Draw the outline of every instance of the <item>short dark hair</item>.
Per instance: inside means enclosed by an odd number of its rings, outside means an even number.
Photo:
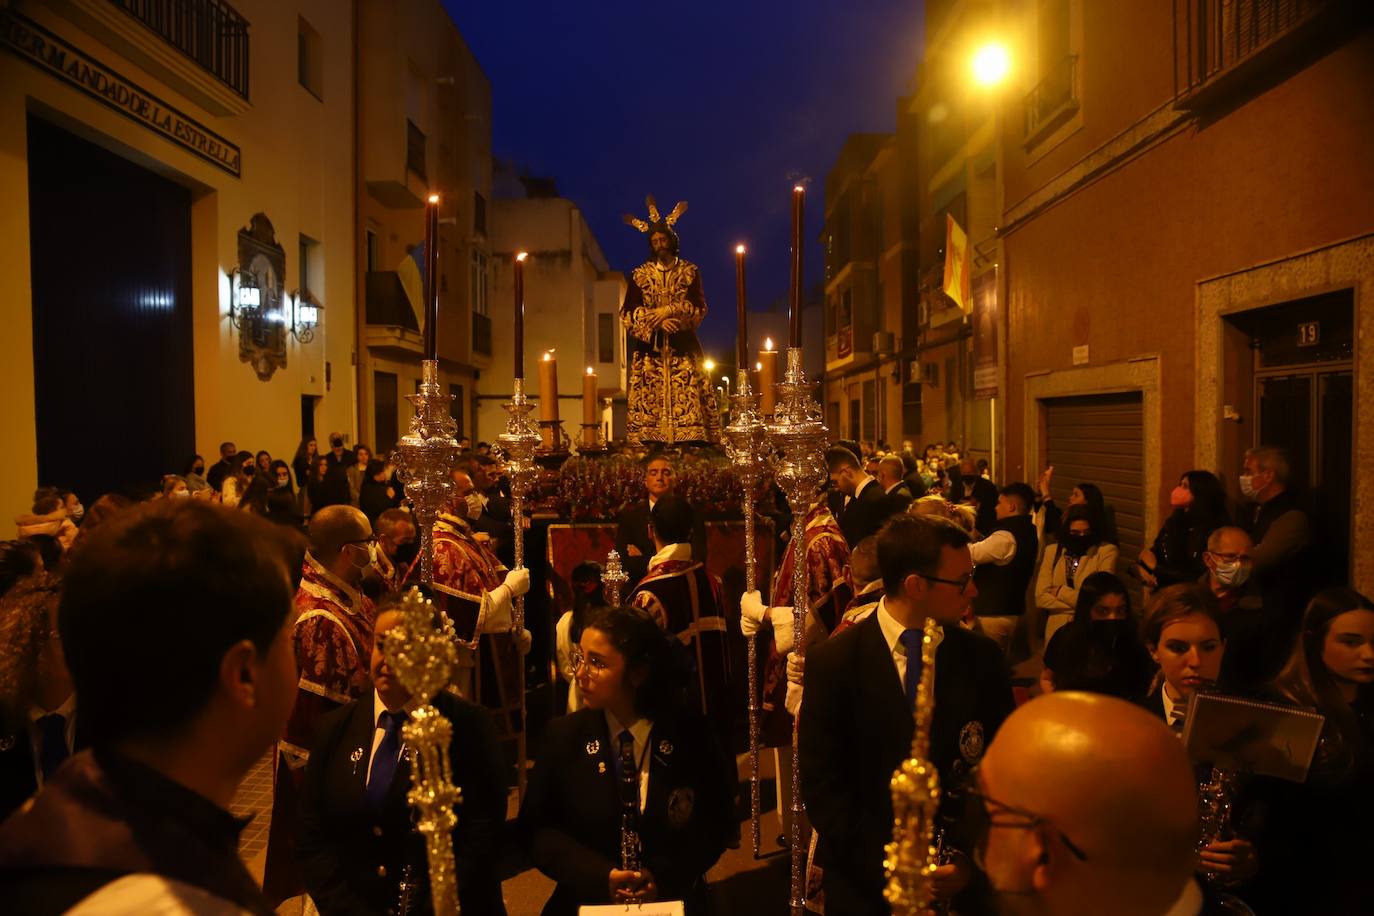
[[[656,501],[650,513],[650,522],[659,538],[666,543],[685,543],[690,542],[693,517],[692,508],[686,499],[675,494],[667,494]]]
[[[1091,620],[1091,610],[1101,599],[1109,595],[1119,595],[1124,599],[1128,620],[1131,614],[1131,599],[1126,585],[1120,578],[1110,571],[1103,570],[1094,573],[1083,579],[1079,586],[1073,620],[1086,622]]]
[[[942,552],[945,547],[956,549],[966,547],[970,542],[969,535],[952,521],[936,515],[897,515],[885,524],[877,535],[878,562],[886,594],[895,597],[900,595],[903,581],[913,573],[933,575],[938,568]]]
[[[386,464],[382,459],[374,457],[369,460],[367,464],[365,473],[367,478],[370,479],[374,477],[385,469]]]
[[[32,512],[37,515],[46,515],[51,513],[62,507],[62,500],[56,495],[52,495],[41,498],[35,501],[32,506]]]
[[[856,453],[847,448],[837,445],[827,449],[824,455],[827,468],[832,473],[850,467],[859,468],[860,464]]]
[[[1019,511],[1026,514],[1033,508],[1035,501],[1035,493],[1029,485],[1023,482],[1017,481],[1004,486],[1000,491],[1000,495],[1016,501],[1020,507]]]
[[[402,523],[409,524],[415,526],[414,518],[408,509],[401,507],[393,507],[385,510],[379,514],[374,527],[380,529]]]
[[[254,515],[195,500],[160,500],[127,510],[104,525],[69,562],[59,609],[59,631],[86,727],[96,748],[134,737],[157,737],[176,733],[199,714],[214,691],[223,654],[235,643],[248,638],[264,654],[288,618],[303,551],[282,528]]]
[[[231,441],[225,441],[220,444],[219,449],[222,456],[229,449],[235,448],[235,444]]]
[[[1178,620],[1195,614],[1207,617],[1221,630],[1221,612],[1218,600],[1209,587],[1193,583],[1178,583],[1164,588],[1154,593],[1146,608],[1140,635],[1147,646],[1156,646],[1166,625]]]

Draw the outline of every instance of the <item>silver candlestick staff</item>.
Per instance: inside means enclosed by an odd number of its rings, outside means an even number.
[[[457,428],[451,413],[452,395],[444,392],[439,380],[438,360],[434,359],[422,360],[422,377],[418,393],[405,396],[413,405],[414,411],[409,430],[396,445],[392,458],[411,504],[420,537],[421,580],[427,585],[432,583],[433,561],[433,528],[438,515],[450,498],[454,487],[452,472],[459,455],[459,447],[455,437]]]
[[[757,589],[757,564],[755,538],[755,493],[758,482],[765,476],[768,447],[765,426],[758,411],[760,397],[751,390],[747,366],[739,369],[737,391],[732,397],[732,419],[724,429],[726,450],[736,474],[742,485],[742,507],[745,524],[745,592]],[[748,711],[751,837],[753,854],[758,859],[761,849],[761,815],[759,750],[760,734],[760,700],[758,686],[757,640],[751,637],[747,642]]]
[[[793,552],[793,651],[804,660],[806,618],[809,607],[805,542],[805,518],[827,476],[824,453],[828,432],[822,421],[820,409],[812,394],[816,384],[807,382],[802,365],[802,348],[790,347],[784,381],[777,385],[778,396],[773,422],[767,428],[767,438],[775,453],[774,474],[787,499],[792,516],[790,548]],[[803,916],[805,902],[805,872],[806,850],[803,846],[801,824],[803,813],[799,782],[799,761],[796,723],[794,719],[791,770],[791,789],[790,810],[791,894],[790,907],[792,916]]]
[[[619,606],[623,587],[628,582],[629,576],[623,568],[618,552],[614,548],[607,553],[605,567],[602,576],[605,598],[608,606],[612,607]]]

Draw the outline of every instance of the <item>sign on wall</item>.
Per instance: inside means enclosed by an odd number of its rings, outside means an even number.
[[[241,177],[241,156],[239,147],[39,25],[13,12],[0,9],[0,43],[21,58],[167,140],[235,177]]]

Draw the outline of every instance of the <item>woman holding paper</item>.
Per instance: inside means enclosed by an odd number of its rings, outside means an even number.
[[[532,862],[558,885],[541,912],[546,916],[573,916],[581,906],[683,901],[689,914],[706,905],[705,873],[723,853],[732,832],[732,769],[704,720],[687,712],[681,699],[688,672],[671,641],[651,618],[629,607],[596,608],[588,617],[573,657],[573,668],[585,708],[550,723],[520,813],[520,835]]]

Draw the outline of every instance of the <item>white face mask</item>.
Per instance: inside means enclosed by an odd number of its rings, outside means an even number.
[[[1217,562],[1214,569],[1214,577],[1219,584],[1226,588],[1236,588],[1248,581],[1251,571],[1251,565],[1237,560],[1230,562]]]
[[[69,516],[73,519],[79,521],[84,515],[84,505],[79,503],[69,512]]]
[[[1254,476],[1247,474],[1241,474],[1238,479],[1239,488],[1244,496],[1249,499],[1255,499],[1259,491],[1254,487]]]
[[[188,498],[192,495],[189,490],[180,490],[178,491],[174,491],[169,494],[172,498]]]
[[[469,518],[476,519],[481,516],[483,505],[481,496],[474,491],[468,494],[465,498]]]

